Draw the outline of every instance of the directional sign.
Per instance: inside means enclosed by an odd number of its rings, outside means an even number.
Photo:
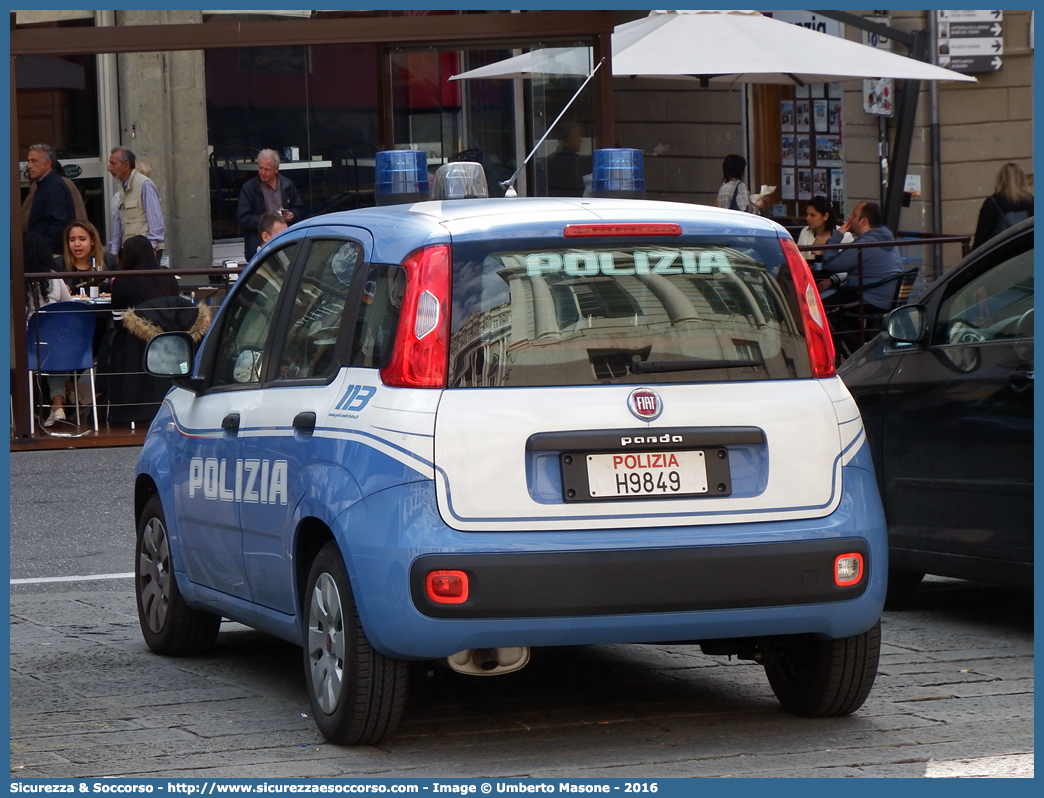
[[[1003,11],[948,10],[937,12],[937,40],[935,44],[938,65],[965,73],[997,71],[1002,68],[1004,47],[1003,38]]]
[[[1003,66],[1003,58],[996,56],[979,56],[961,57],[939,56],[938,65],[965,74],[972,74],[999,71]]]
[[[945,21],[998,21],[1002,19],[1003,15],[1003,11],[997,10],[941,10],[937,12],[937,17],[940,22]]]

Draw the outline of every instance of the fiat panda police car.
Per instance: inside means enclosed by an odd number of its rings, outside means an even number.
[[[410,661],[443,659],[462,674],[495,675],[521,669],[535,646],[688,641],[709,654],[736,655],[763,663],[772,689],[787,710],[810,717],[849,714],[864,702],[876,675],[887,564],[885,524],[859,411],[835,371],[830,335],[807,264],[784,228],[754,215],[675,203],[594,197],[431,200],[384,205],[301,221],[268,243],[236,282],[196,354],[185,333],[158,335],[145,353],[148,370],[174,380],[144,444],[136,472],[136,591],[142,635],[153,650],[174,656],[204,651],[215,642],[223,616],[301,645],[312,712],[323,735],[341,743],[376,743],[393,733],[404,710]]]

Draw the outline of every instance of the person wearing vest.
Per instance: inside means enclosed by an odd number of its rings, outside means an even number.
[[[145,236],[156,251],[157,259],[162,256],[164,245],[164,222],[159,195],[154,183],[135,169],[135,153],[124,147],[116,147],[111,151],[107,170],[119,183],[117,190],[120,202],[113,217],[112,234],[109,246],[111,254],[117,254],[126,240],[137,235]]]

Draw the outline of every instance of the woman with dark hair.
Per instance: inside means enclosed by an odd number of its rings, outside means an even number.
[[[174,297],[179,295],[180,291],[176,280],[172,274],[166,273],[159,275],[133,275],[135,271],[156,270],[160,269],[153,246],[145,236],[134,236],[127,239],[119,255],[119,268],[112,282],[112,301],[111,306],[113,310],[123,310],[134,307],[144,302],[161,297]]]
[[[72,298],[64,281],[56,278],[48,280],[25,280],[26,320],[37,310],[57,302],[70,301]],[[23,236],[23,264],[25,273],[54,271],[55,264],[50,252],[50,247],[45,239],[37,233],[29,232]],[[45,373],[44,377],[46,382],[50,399],[50,411],[43,423],[44,427],[49,428],[57,422],[66,420],[64,408],[66,388],[66,381],[71,375],[64,373]]]
[[[196,306],[191,300],[181,296],[177,282],[169,272],[156,275],[140,275],[133,272],[159,269],[154,249],[145,236],[133,236],[125,242],[120,254],[118,270],[113,280],[112,308],[122,311],[122,323],[113,336],[107,351],[99,358],[108,400],[107,421],[122,423],[147,423],[151,421],[171,384],[170,380],[153,377],[143,372],[142,365],[145,348],[150,340],[161,332],[178,330],[187,332],[197,344],[208,328],[211,317],[209,308]]]
[[[736,154],[731,154],[726,156],[723,162],[723,183],[717,194],[716,207],[743,211],[758,214],[764,206],[764,199],[760,197],[753,202],[748,188],[743,179],[747,164],[746,160],[743,156]]]
[[[798,246],[802,246],[826,243],[838,225],[835,208],[825,196],[815,196],[807,203],[806,212],[806,226],[800,233],[796,242]],[[822,263],[822,251],[809,250],[801,252],[808,262]],[[845,234],[840,243],[852,243],[854,239],[850,232]]]
[[[1001,167],[995,182],[994,193],[983,202],[979,215],[972,249],[978,248],[1005,229],[1034,215],[1034,196],[1025,173],[1017,164],[1010,162]]]
[[[71,292],[101,284],[103,280],[92,273],[115,270],[118,264],[115,257],[103,247],[99,232],[94,225],[86,221],[74,221],[66,227],[63,236],[63,254],[59,261],[60,268],[69,274],[64,278]]]

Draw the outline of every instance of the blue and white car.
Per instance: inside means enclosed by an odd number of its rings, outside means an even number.
[[[262,250],[234,286],[197,353],[184,333],[159,335],[146,353],[149,371],[175,379],[148,436],[136,471],[137,594],[142,633],[152,650],[170,655],[202,652],[214,643],[223,616],[301,645],[313,713],[324,736],[341,743],[373,743],[393,734],[404,708],[410,661],[445,659],[457,672],[492,676],[525,666],[531,647],[681,641],[759,661],[784,707],[803,716],[841,716],[861,707],[876,677],[887,572],[887,533],[859,410],[835,371],[829,331],[806,263],[783,228],[757,216],[697,206],[639,200],[514,198],[419,202],[330,215],[297,223]]]

